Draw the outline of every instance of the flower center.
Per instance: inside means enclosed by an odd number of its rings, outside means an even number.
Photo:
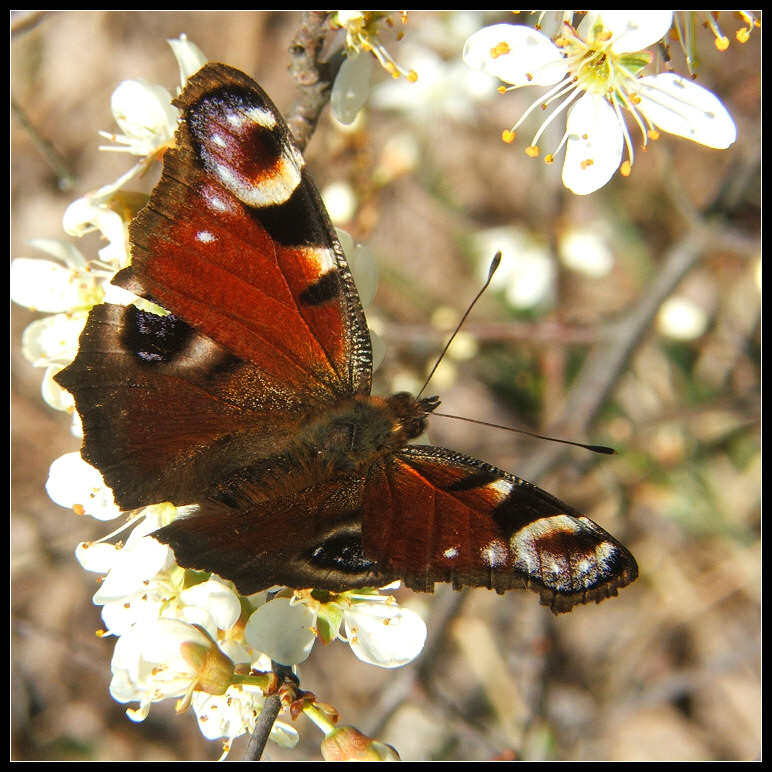
[[[582,39],[572,27],[566,24],[566,32],[556,41],[557,45],[565,50],[568,67],[578,87],[586,92],[610,95],[614,93],[621,95],[633,91],[635,77],[651,60],[651,56],[648,52],[628,53],[616,53],[613,49],[612,32],[599,23],[591,31],[586,40]]]

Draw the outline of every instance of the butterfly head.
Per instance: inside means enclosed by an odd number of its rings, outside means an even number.
[[[406,392],[400,392],[391,396],[387,401],[393,416],[393,425],[392,434],[397,441],[396,445],[403,445],[421,435],[426,429],[428,416],[440,405],[440,399],[436,396],[425,398],[417,398]]]

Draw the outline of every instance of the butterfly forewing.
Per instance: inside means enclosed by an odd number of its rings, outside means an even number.
[[[166,153],[163,176],[150,201],[131,225],[132,257],[131,275],[155,301],[231,352],[259,368],[265,380],[301,393],[309,392],[321,402],[353,392],[369,390],[371,353],[368,331],[347,264],[320,198],[281,116],[262,90],[243,74],[224,65],[210,64],[190,79],[176,103],[184,115],[176,136],[176,147]]]

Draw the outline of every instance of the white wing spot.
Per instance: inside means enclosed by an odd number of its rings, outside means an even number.
[[[512,484],[509,480],[503,479],[497,479],[487,484],[486,487],[499,493],[502,499],[509,495],[512,489]]]
[[[274,129],[276,126],[276,120],[274,114],[270,111],[266,109],[258,107],[254,107],[247,111],[247,115],[253,122],[266,129]]]
[[[482,559],[485,564],[493,568],[501,566],[506,563],[508,552],[507,546],[502,541],[494,540],[481,548],[480,554]]]
[[[203,243],[211,243],[216,241],[216,236],[208,231],[201,231],[196,234],[197,240]]]
[[[447,559],[455,559],[459,553],[457,547],[452,547],[447,549],[443,552],[443,556]]]

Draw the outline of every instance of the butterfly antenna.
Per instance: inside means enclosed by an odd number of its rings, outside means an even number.
[[[564,439],[541,435],[521,429],[455,415],[433,412],[433,416],[445,417],[485,426],[523,434],[535,438],[578,447],[597,453],[611,455],[615,455],[616,451],[608,446],[596,445],[577,442]]]
[[[500,264],[502,255],[500,250],[495,255],[491,262],[487,278],[484,284],[470,304],[448,340],[416,397],[417,400],[425,390],[454,339],[477,302],[490,284],[493,277]]]

